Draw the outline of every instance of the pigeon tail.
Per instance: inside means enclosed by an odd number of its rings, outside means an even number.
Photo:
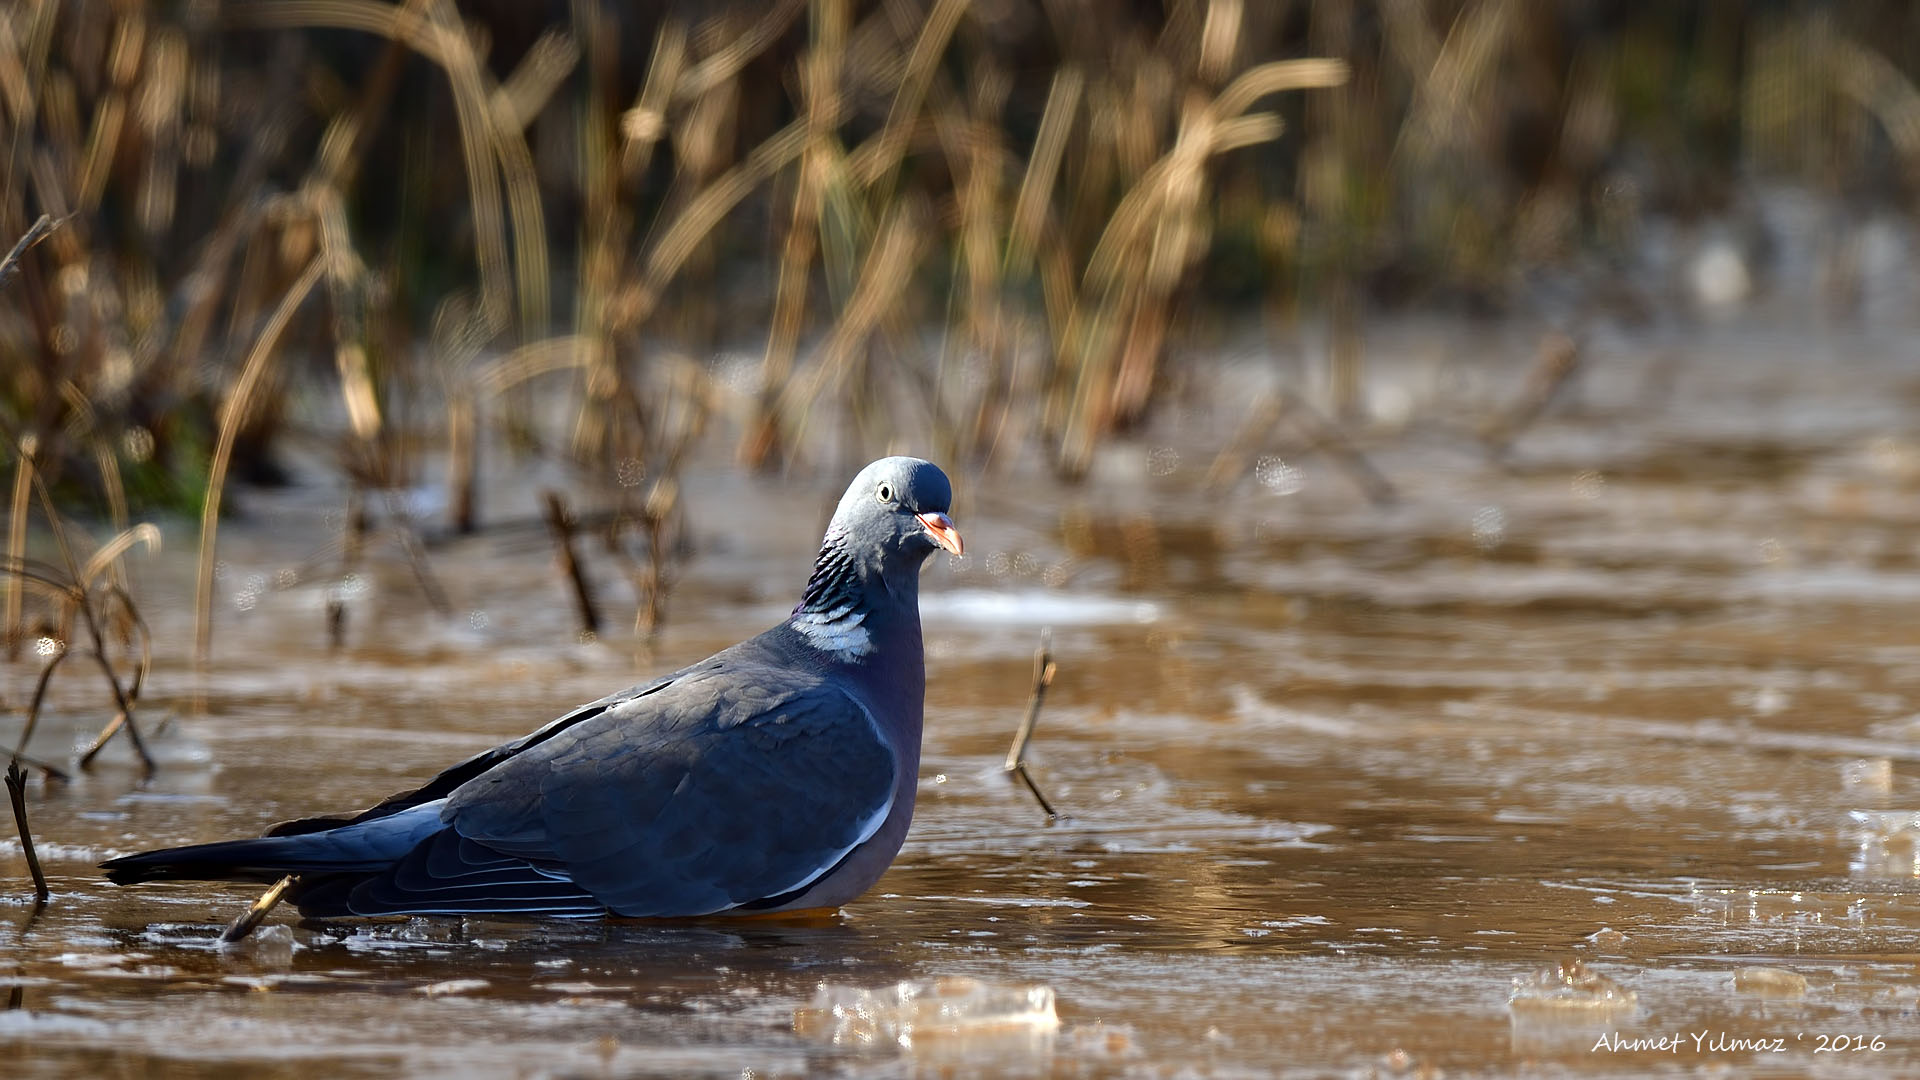
[[[113,859],[101,865],[110,881],[121,885],[160,880],[211,880],[234,879],[271,881],[288,873],[337,872],[376,872],[390,865],[431,835],[445,828],[438,815],[443,799],[393,815],[323,832],[253,838],[165,849]]]

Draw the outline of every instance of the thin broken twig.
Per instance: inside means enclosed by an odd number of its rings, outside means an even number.
[[[282,877],[261,894],[246,910],[223,930],[218,941],[223,945],[236,943],[250,936],[263,920],[284,898],[286,894],[299,880],[298,875],[290,874]]]
[[[1281,389],[1265,393],[1255,404],[1232,441],[1217,455],[1204,480],[1210,489],[1222,489],[1238,481],[1253,462],[1256,453],[1270,438],[1275,427],[1288,421],[1306,443],[1305,449],[1324,452],[1375,506],[1390,506],[1398,500],[1398,490],[1338,426],[1298,397]]]
[[[1034,796],[1050,821],[1058,818],[1059,814],[1038,787],[1026,765],[1024,756],[1036,725],[1046,690],[1050,686],[1057,669],[1050,652],[1051,630],[1043,630],[1040,644],[1036,650],[1032,689],[1027,709],[1009,750],[1004,766],[1004,771],[1016,775]]]
[[[395,492],[386,492],[388,519],[418,584],[429,604],[441,618],[451,617],[452,607],[446,593],[431,568],[417,530]]]
[[[66,218],[55,220],[50,215],[42,214],[4,257],[0,259],[0,286],[4,286],[18,268],[19,263],[25,253],[66,222]]]
[[[5,775],[5,785],[7,789],[17,830],[21,841],[23,855],[34,884],[36,901],[36,907],[46,904],[50,897],[50,892],[35,849],[29,826],[25,801],[25,787],[26,773],[20,769],[17,759],[9,762]]]
[[[1515,441],[1545,413],[1580,366],[1581,352],[1578,342],[1563,332],[1551,332],[1542,339],[1534,365],[1518,398],[1482,428],[1480,436],[1490,455],[1496,459],[1504,458]]]
[[[545,497],[547,522],[553,535],[561,568],[570,581],[579,612],[582,635],[597,635],[600,624],[599,614],[591,589],[574,547],[574,530],[573,521],[563,498],[557,491],[547,491]]]

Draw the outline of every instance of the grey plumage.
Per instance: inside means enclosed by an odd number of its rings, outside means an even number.
[[[160,850],[103,863],[115,883],[178,879],[270,880],[289,872],[303,876],[291,898],[309,915],[518,912],[577,917],[604,915],[671,917],[838,906],[865,890],[893,860],[912,818],[925,686],[917,591],[920,566],[940,546],[958,553],[960,540],[948,519],[951,486],[939,468],[914,458],[886,458],[862,470],[839,503],[799,605],[782,624],[688,668],[575,709],[540,730],[454,766],[416,790],[395,796],[357,815],[286,822],[261,838]]]

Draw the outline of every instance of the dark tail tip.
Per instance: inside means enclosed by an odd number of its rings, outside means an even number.
[[[275,880],[281,871],[253,868],[245,860],[256,853],[257,841],[237,841],[155,850],[112,859],[98,865],[108,880],[119,885],[129,885],[152,881],[185,880]]]
[[[150,852],[112,859],[98,865],[108,879],[116,885],[131,885],[154,880],[165,880],[176,875],[171,873],[171,864],[162,857],[163,852]]]

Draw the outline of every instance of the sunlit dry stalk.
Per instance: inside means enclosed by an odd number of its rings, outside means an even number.
[[[677,72],[685,42],[678,24],[670,21],[655,42],[655,61],[640,96],[660,108],[651,114],[653,131],[615,131],[617,125],[609,119],[607,104],[614,90],[616,46],[606,25],[609,13],[596,3],[574,4],[575,30],[585,44],[588,61],[582,97],[583,113],[577,125],[577,167],[583,204],[573,324],[577,336],[587,343],[573,355],[583,368],[579,386],[584,398],[576,409],[571,441],[575,456],[585,461],[599,445],[607,420],[607,403],[621,384],[610,310],[622,276],[631,217],[619,198],[626,183],[641,177],[623,172],[623,165],[650,160],[654,143],[665,135],[665,100],[672,87],[663,85],[663,62]]]
[[[112,160],[118,148],[126,114],[125,94],[116,87],[95,110],[92,130],[78,184],[78,209],[83,213],[91,213],[97,208],[104,192]]]
[[[795,418],[789,422],[796,443],[803,435],[806,424],[824,391],[841,385],[850,373],[857,350],[864,345],[886,311],[891,308],[907,285],[923,248],[920,216],[911,204],[895,212],[870,247],[857,284],[830,335],[821,347],[820,357],[809,375],[790,386],[782,402],[782,413]]]
[[[442,0],[426,0],[425,6],[439,45],[440,59],[451,86],[477,218],[483,215],[489,220],[480,252],[483,268],[480,313],[486,325],[496,331],[504,327],[508,316],[506,307],[507,255],[494,163],[507,164],[498,150],[499,133],[494,130],[491,96],[485,91],[478,62],[458,17]],[[536,203],[531,221],[537,244],[544,245],[543,228]],[[522,201],[510,202],[509,210],[525,213]],[[532,283],[522,276],[520,289],[528,290]],[[530,248],[515,246],[523,260]],[[487,263],[497,267],[491,275],[484,271]],[[543,295],[547,285],[543,276],[538,286]],[[525,148],[516,130],[512,140]],[[509,179],[509,193],[517,186]],[[523,302],[523,317],[530,315]],[[520,235],[521,246],[529,239]]]
[[[752,60],[785,34],[804,6],[804,0],[775,0],[759,21],[698,64],[673,89],[673,97],[680,100],[696,99],[720,84],[734,78]]]
[[[74,553],[63,522],[42,476],[29,472],[29,482],[40,504],[52,538],[65,566],[65,580],[35,572],[25,560],[10,560],[4,569],[10,579],[26,584],[51,585],[59,611],[56,651],[63,657],[71,647],[76,616],[84,622],[93,646],[89,653],[97,660],[112,692],[118,711],[79,763],[86,768],[107,740],[123,726],[148,775],[157,767],[132,717],[134,702],[145,679],[150,653],[150,637],[130,598],[120,586],[110,583],[103,587],[104,595],[118,602],[141,636],[141,654],[132,690],[123,687],[109,657],[102,612],[95,611],[93,579],[135,542],[158,544],[159,532],[148,524],[123,532],[104,545],[105,561],[96,555],[83,570]],[[20,458],[31,459],[31,451],[10,433],[4,433]],[[36,696],[35,711],[53,667],[50,663]],[[27,733],[23,733],[17,752],[24,747]]]
[[[91,440],[96,465],[101,477],[109,508],[109,520],[117,532],[128,528],[128,518],[129,510],[123,481],[114,445],[104,436],[97,435]]]
[[[1196,67],[1199,77],[1208,84],[1217,85],[1231,69],[1240,34],[1243,14],[1242,0],[1208,0],[1205,19],[1201,33]]]
[[[21,260],[26,253],[65,223],[63,219],[58,219],[43,213],[16,242],[4,257],[0,257],[0,287],[4,287],[17,271]]]
[[[1239,75],[1211,101],[1191,97],[1182,114],[1172,147],[1143,171],[1115,208],[1101,232],[1057,340],[1061,374],[1072,386],[1064,413],[1058,463],[1070,476],[1083,473],[1097,440],[1116,422],[1136,418],[1149,398],[1168,326],[1167,305],[1181,276],[1202,254],[1205,171],[1208,158],[1279,137],[1282,121],[1274,114],[1245,112],[1263,96],[1281,91],[1339,85],[1348,76],[1344,62],[1324,60],[1297,60],[1263,64]]]
[[[849,157],[849,170],[863,185],[881,189],[884,196],[890,178],[906,151],[909,131],[918,117],[937,64],[968,5],[969,0],[935,0],[908,59],[906,69],[884,125],[878,134]]]
[[[1198,174],[1208,156],[1273,139],[1282,133],[1280,118],[1268,113],[1218,120],[1216,110],[1205,110],[1190,117],[1174,147],[1144,172],[1138,182],[1120,200],[1088,261],[1087,283],[1096,290],[1116,285],[1123,272],[1140,271],[1136,248],[1167,211],[1170,198],[1177,194],[1188,196],[1183,202],[1190,203],[1198,198]]]
[[[513,386],[549,372],[586,367],[594,363],[599,343],[597,339],[583,335],[564,335],[527,344],[481,366],[473,377],[474,390],[483,396],[496,396]]]
[[[451,521],[455,533],[466,535],[476,531],[478,518],[478,410],[473,394],[462,386],[449,392],[447,425],[448,437],[448,484],[451,496]]]
[[[972,76],[972,100],[965,112],[944,92],[937,94],[933,112],[935,127],[953,175],[958,179],[954,293],[965,282],[965,341],[974,350],[967,363],[978,366],[974,376],[961,382],[968,396],[954,411],[945,406],[950,380],[945,376],[952,343],[964,336],[948,331],[936,367],[921,380],[938,443],[948,457],[977,455],[989,440],[988,432],[999,427],[1009,409],[1007,363],[1009,333],[1003,304],[1005,241],[1003,182],[1012,158],[1002,142],[999,123],[1011,82],[989,61],[983,61]],[[890,337],[906,339],[909,335],[897,312],[889,320]],[[949,328],[955,326],[950,299]]]
[[[1431,71],[1440,54],[1441,42],[1428,21],[1428,0],[1380,0],[1379,7],[1384,40],[1402,68],[1418,77],[1423,77]]]
[[[675,194],[669,197],[669,204],[677,203],[681,192],[700,190],[732,154],[741,87],[738,81],[730,80],[719,84],[695,101],[674,134],[677,165]],[[682,340],[711,345],[718,331],[715,282],[716,252],[711,232],[695,244],[679,274],[683,281],[673,313],[673,324]]]
[[[9,566],[21,566],[25,559],[28,502],[33,476],[32,457],[38,442],[33,435],[22,436],[15,448],[16,459],[10,509],[7,557]],[[10,574],[6,580],[4,629],[9,661],[17,660],[24,635],[22,623],[22,584]]]
[[[528,50],[517,67],[493,92],[490,107],[497,121],[505,127],[520,131],[528,127],[579,62],[580,52],[571,35],[550,28],[540,36]]]
[[[190,57],[185,33],[173,26],[155,30],[144,64],[145,77],[135,94],[134,117],[145,138],[149,151],[140,184],[137,206],[140,221],[147,231],[157,236],[171,226],[177,203],[180,127]]]
[[[516,108],[498,109],[486,75],[457,17],[442,0],[426,0],[403,7],[370,0],[277,0],[235,4],[225,9],[225,17],[236,26],[292,28],[317,27],[357,30],[401,41],[442,68],[452,87],[475,222],[476,252],[482,279],[481,315],[492,330],[504,328],[511,288],[501,187],[504,182],[514,223],[514,254],[523,323],[534,333],[545,325],[547,313],[547,252],[537,184]]]
[[[1009,277],[1023,277],[1041,241],[1043,225],[1062,159],[1078,108],[1084,85],[1084,77],[1076,67],[1066,66],[1056,73],[1050,87],[1033,150],[1017,194],[1009,229],[1004,272]]]
[[[622,312],[622,326],[637,326],[651,315],[669,283],[706,235],[750,192],[799,155],[807,140],[804,119],[789,125],[751,151],[745,160],[714,180],[684,207],[653,247],[645,261],[643,280],[629,310]]]
[[[225,481],[239,427],[250,405],[255,388],[264,375],[279,338],[295,312],[322,277],[324,260],[315,256],[291,286],[258,337],[222,407],[216,448],[210,464],[208,484],[201,513],[199,570],[197,576],[195,654],[196,662],[204,665],[210,658],[212,627],[212,585],[219,510]]]
[[[1480,0],[1459,13],[1429,71],[1415,73],[1420,80],[1411,113],[1401,126],[1399,139],[1392,155],[1396,162],[1406,152],[1416,168],[1446,144],[1473,145],[1479,125],[1473,95],[1493,71],[1512,34],[1518,5],[1512,0]]]
[[[847,15],[845,3],[814,4],[812,15],[813,45],[800,59],[800,85],[805,111],[807,141],[795,177],[792,203],[782,244],[768,344],[762,361],[759,393],[738,453],[742,462],[757,469],[783,454],[785,437],[778,403],[790,380],[804,316],[814,262],[819,250],[819,228],[829,174],[841,152],[833,133],[839,117]]]
[[[1883,54],[1865,45],[1837,37],[1828,44],[1828,60],[1835,86],[1877,118],[1900,156],[1910,177],[1920,177],[1920,93],[1913,81]]]
[[[90,590],[99,576],[113,567],[120,558],[136,544],[144,545],[149,551],[159,551],[162,541],[162,534],[155,525],[144,523],[120,531],[92,555],[80,570],[77,584],[82,591]]]
[[[646,172],[654,148],[666,132],[666,110],[686,59],[686,31],[684,23],[677,19],[670,18],[664,21],[656,37],[645,80],[634,104],[621,115],[620,126],[623,141],[621,151],[621,174],[629,178],[637,178]]]

